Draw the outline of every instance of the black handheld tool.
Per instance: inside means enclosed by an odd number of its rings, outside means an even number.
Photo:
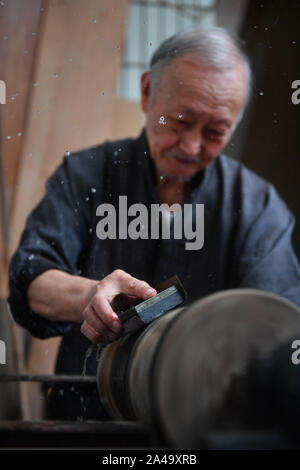
[[[187,296],[186,292],[178,277],[176,275],[156,286],[157,295],[142,302],[138,301],[129,308],[124,311],[119,311],[118,315],[123,324],[123,334],[131,333],[155,320],[170,310],[182,304],[186,300]]]

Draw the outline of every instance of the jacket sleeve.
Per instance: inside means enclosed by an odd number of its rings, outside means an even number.
[[[269,185],[264,206],[255,219],[249,229],[243,242],[239,259],[239,270],[240,280],[239,287],[256,288],[276,293],[300,305],[300,270],[299,263],[293,248],[291,237],[295,221],[293,216],[279,196],[273,186]]]
[[[77,166],[72,163],[72,156],[65,158],[63,162],[47,181],[46,186],[46,194],[27,219],[26,226],[21,237],[19,246],[11,260],[9,270],[9,296],[8,301],[10,314],[18,324],[30,331],[32,335],[42,338],[66,334],[73,328],[74,323],[50,321],[33,312],[28,305],[27,292],[29,285],[34,278],[45,271],[51,269],[58,269],[71,274],[78,274],[77,263],[83,247],[87,242],[88,230],[88,211],[85,206],[84,202],[87,195],[78,181],[78,176],[71,169]]]

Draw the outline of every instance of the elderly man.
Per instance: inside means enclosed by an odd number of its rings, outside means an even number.
[[[242,287],[257,288],[278,293],[300,305],[300,269],[290,241],[294,219],[271,185],[238,163],[221,154],[242,115],[249,94],[250,82],[250,69],[246,58],[234,40],[223,29],[214,28],[175,35],[164,42],[153,55],[150,70],[141,76],[141,106],[146,115],[146,125],[139,138],[106,143],[67,156],[47,182],[46,195],[30,216],[18,249],[12,260],[10,270],[10,308],[16,321],[37,337],[64,336],[57,362],[57,373],[81,373],[89,341],[105,344],[116,339],[123,327],[116,313],[120,293],[133,298],[147,299],[157,293],[152,286],[176,273],[184,283],[190,301],[223,289]],[[204,204],[205,234],[203,248],[196,250],[186,250],[185,239],[109,237],[100,240],[95,230],[99,219],[98,206],[104,203],[117,207],[121,195],[127,195],[128,205],[142,203],[150,210],[152,204]],[[103,415],[96,396],[75,390],[74,396],[69,392],[61,396],[53,391],[56,417],[72,418],[79,416],[96,418]],[[87,360],[87,373],[94,374],[98,364],[93,355]],[[86,398],[83,411],[80,393]]]

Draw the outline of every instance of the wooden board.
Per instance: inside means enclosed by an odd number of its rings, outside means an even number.
[[[81,0],[52,0],[47,3],[38,39],[38,46],[27,111],[27,117],[18,182],[13,211],[11,250],[15,249],[27,215],[43,194],[45,180],[60,162],[65,152],[79,149],[99,143],[112,135],[116,88],[124,30],[126,8],[127,0],[92,0],[88,2]]]
[[[29,89],[31,88],[33,61],[39,29],[40,18],[43,14],[42,7],[42,0],[10,0],[0,5],[0,29],[1,33],[0,48],[0,79],[6,83],[6,104],[1,106],[1,127],[3,156],[7,189],[7,203],[9,208],[12,199],[17,177],[19,161],[23,142],[26,117],[26,107]]]
[[[22,146],[16,190],[14,194],[12,212],[10,254],[14,252],[24,226],[27,215],[43,194],[45,180],[60,162],[65,152],[79,149],[93,145],[113,136],[113,122],[117,80],[123,41],[127,0],[91,0],[87,2],[83,0],[51,0],[43,3],[38,31],[28,20],[22,30],[35,29],[35,37],[37,45],[34,63],[26,96],[26,119],[22,129]],[[19,370],[23,371],[27,365],[29,372],[52,373],[60,337],[43,341],[32,339],[27,363],[22,345],[23,339],[17,329],[20,352]],[[43,413],[43,397],[37,385],[23,384],[22,389],[23,417],[27,419],[39,419]],[[11,46],[10,75],[18,73],[19,60],[17,52],[22,40],[20,32],[17,40]],[[10,147],[6,149],[7,155],[11,155],[14,139],[8,139]],[[13,126],[21,127],[16,116],[12,115]],[[18,15],[13,25],[16,29],[21,20]],[[16,169],[11,168],[10,173],[15,176]],[[6,117],[6,131],[9,123]]]

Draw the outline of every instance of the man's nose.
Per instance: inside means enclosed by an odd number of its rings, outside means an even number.
[[[187,131],[183,132],[180,139],[179,148],[187,155],[191,155],[196,156],[200,154],[202,144],[202,140],[201,131],[197,130],[192,130],[194,131]]]

